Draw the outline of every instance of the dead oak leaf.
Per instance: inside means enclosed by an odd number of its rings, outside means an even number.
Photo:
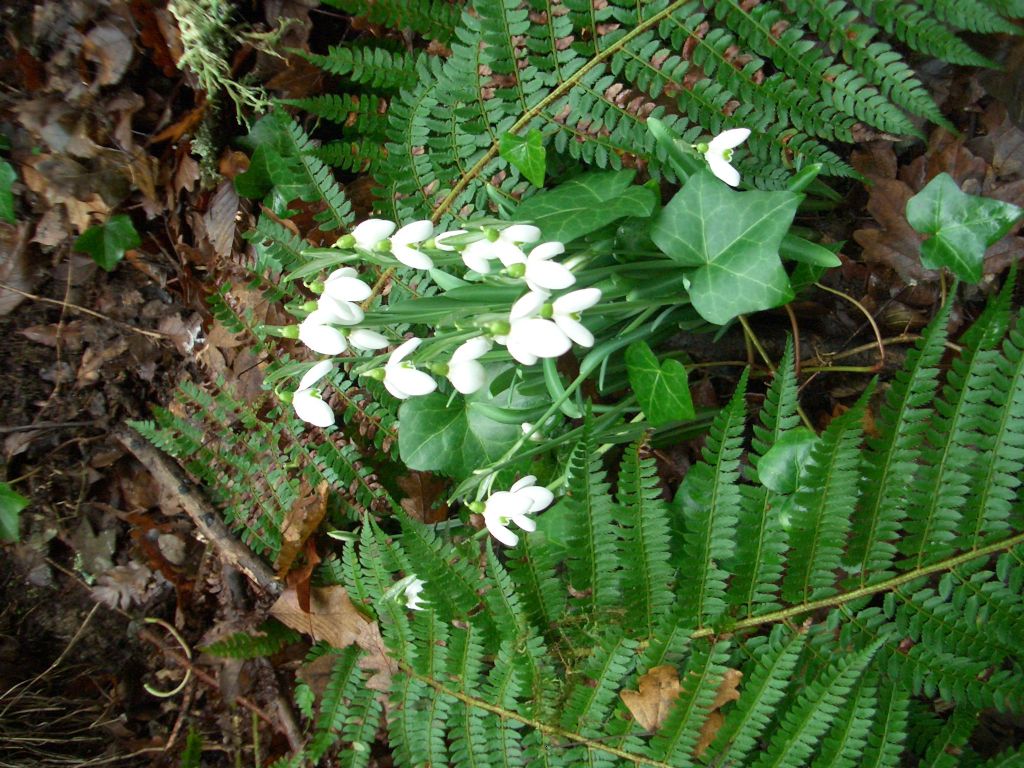
[[[275,563],[278,577],[282,578],[287,574],[299,553],[312,533],[317,529],[326,515],[329,485],[325,479],[315,490],[310,488],[308,483],[303,479],[300,495],[292,505],[282,525],[282,545]]]
[[[298,591],[294,588],[286,589],[270,609],[270,614],[287,626],[308,635],[315,641],[323,641],[336,648],[343,648],[354,643],[365,651],[366,655],[360,664],[361,668],[372,670],[372,675],[366,686],[374,690],[386,691],[390,684],[390,678],[397,670],[397,665],[386,656],[384,643],[377,623],[365,616],[352,602],[342,586],[330,586],[310,589],[310,612],[304,612],[299,605]]]
[[[729,702],[739,700],[740,696],[738,686],[742,679],[742,672],[728,667],[725,672],[709,711],[707,718],[702,726],[699,740],[694,750],[694,756],[700,758],[714,740],[724,722],[724,718],[719,709]]]
[[[934,271],[927,270],[920,264],[920,248],[923,238],[906,222],[905,211],[907,202],[915,192],[903,181],[891,179],[874,178],[867,208],[882,228],[867,228],[856,230],[853,236],[863,249],[863,257],[867,261],[884,265],[896,271],[905,282],[912,283],[927,279],[935,275]]]
[[[662,665],[651,669],[639,678],[637,691],[627,690],[620,691],[620,697],[638,724],[649,732],[660,728],[680,694],[681,688],[677,670],[671,665]]]

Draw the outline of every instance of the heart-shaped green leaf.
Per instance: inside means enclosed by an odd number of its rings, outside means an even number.
[[[546,150],[543,144],[543,136],[541,132],[535,129],[531,129],[526,136],[520,136],[507,132],[502,135],[499,141],[499,150],[500,156],[521,172],[531,183],[538,187],[543,187],[545,177],[546,161]]]
[[[0,482],[0,541],[11,542],[19,541],[19,513],[28,505],[29,501],[11,488],[7,483]]]
[[[142,242],[128,215],[120,214],[113,216],[104,224],[91,227],[79,236],[74,243],[74,250],[90,255],[101,268],[111,272],[123,258],[127,250],[137,248]]]
[[[985,249],[1006,235],[1012,227],[1024,217],[1024,209],[1006,202],[964,193],[948,173],[942,173],[935,177],[923,190],[908,201],[906,207],[906,217],[911,226],[920,233],[933,235],[921,245],[922,265],[932,269],[947,267],[958,277],[968,282],[977,283],[982,279]]]
[[[817,434],[803,426],[786,431],[765,454],[758,460],[757,467],[758,480],[770,490],[785,494],[794,492],[799,485],[802,472],[812,449],[818,440]]]
[[[696,268],[688,276],[690,300],[697,311],[706,321],[723,325],[739,315],[779,306],[793,299],[793,292],[779,256],[780,245],[791,223],[802,195],[787,191],[734,191],[704,170],[690,178],[657,217],[651,235],[654,242],[665,254],[682,265]]]
[[[685,367],[677,360],[669,359],[660,364],[654,353],[644,341],[632,343],[627,349],[625,356],[629,381],[644,413],[651,425],[657,427],[672,422],[695,418],[695,413],[688,385],[688,376]]]
[[[8,162],[0,160],[0,219],[4,220],[10,223],[14,223],[15,219],[14,210],[14,201],[12,189],[12,185],[17,177],[16,173],[13,168]]]
[[[518,221],[531,221],[542,230],[546,239],[568,243],[627,216],[645,217],[650,215],[656,203],[656,193],[651,189],[641,186],[631,186],[634,171],[610,171],[585,174],[552,189],[543,191],[524,202],[514,213]]]

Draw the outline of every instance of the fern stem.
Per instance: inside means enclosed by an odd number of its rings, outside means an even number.
[[[673,768],[673,764],[635,754],[607,745],[596,739],[588,738],[582,735],[520,714],[451,688],[432,678],[418,673],[404,661],[398,661],[399,668],[407,675],[429,686],[441,694],[458,700],[465,704],[488,712],[502,719],[516,721],[547,735],[585,746],[592,750],[602,752],[638,765],[651,766],[655,768]]]
[[[530,124],[542,111],[555,102],[580,82],[584,76],[634,39],[642,35],[648,30],[656,27],[664,20],[670,18],[674,12],[692,0],[677,0],[649,18],[638,22],[634,28],[606,48],[600,51],[592,58],[527,111],[506,131],[510,135],[515,135]],[[451,190],[434,209],[431,218],[435,224],[440,221],[441,216],[453,205],[460,194],[470,184],[499,153],[499,144],[492,141],[491,145],[481,157],[455,184]]]
[[[804,614],[826,608],[834,608],[859,599],[895,589],[917,579],[953,569],[978,558],[990,556],[999,552],[1009,550],[1024,543],[1024,532],[1009,539],[975,550],[970,551],[926,567],[918,568],[876,584],[863,587],[838,595],[807,602],[785,609],[742,620],[728,626],[728,632],[735,632],[760,626],[765,624],[785,621]],[[709,627],[694,631],[690,636],[691,640],[717,635],[723,630]]]

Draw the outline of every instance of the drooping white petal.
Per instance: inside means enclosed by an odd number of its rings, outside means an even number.
[[[434,238],[434,246],[440,250],[449,251],[459,250],[455,246],[447,245],[446,242],[448,239],[466,234],[468,230],[458,229],[436,235]]]
[[[359,328],[350,332],[348,338],[350,344],[354,347],[363,350],[374,350],[383,349],[390,345],[390,341],[383,335],[375,331]]]
[[[519,539],[518,535],[513,532],[496,518],[485,518],[485,524],[489,533],[498,541],[508,547],[513,547],[517,545]]]
[[[569,314],[581,312],[594,306],[600,301],[602,294],[600,289],[591,287],[577,290],[559,297],[553,303],[553,310],[556,315]]]
[[[335,414],[328,404],[308,390],[295,392],[292,403],[296,413],[302,420],[321,428],[330,426],[335,423]]]
[[[452,355],[451,359],[451,363],[458,363],[475,360],[488,352],[492,346],[491,342],[483,336],[479,336],[468,340],[459,346]]]
[[[408,397],[425,395],[434,391],[437,387],[436,381],[428,374],[409,366],[397,365],[399,366],[387,366],[384,382],[387,388],[400,399],[404,399]],[[395,394],[400,391],[403,395]]]
[[[308,370],[301,378],[296,391],[301,391],[310,389],[330,372],[333,367],[333,363],[329,360],[324,360],[317,363]]]
[[[575,282],[575,277],[571,271],[563,265],[553,261],[543,260],[530,260],[527,264],[525,276],[528,285],[534,290],[545,290],[550,291],[561,290],[572,286]]]
[[[549,296],[546,292],[540,291],[530,291],[518,299],[514,303],[510,309],[509,320],[513,322],[519,319],[531,317],[537,314],[544,303],[548,300]]]
[[[540,229],[535,226],[526,224],[513,224],[500,231],[499,239],[509,242],[516,243],[529,243],[534,242],[540,238],[541,234]]]
[[[714,153],[719,155],[725,150],[734,148],[745,141],[751,133],[750,129],[744,128],[737,128],[727,130],[714,137],[708,145],[708,154]]]
[[[732,187],[738,186],[741,178],[739,172],[720,154],[713,154],[710,150],[706,153],[705,158],[712,173],[722,181]]]
[[[552,258],[565,252],[565,247],[563,243],[556,241],[549,241],[536,246],[531,250],[528,258],[531,261],[544,261]]]
[[[535,475],[526,475],[518,480],[509,488],[509,492],[513,494],[525,488],[530,487],[535,485],[537,479]]]
[[[406,245],[423,242],[431,237],[433,233],[433,223],[429,220],[420,220],[408,224],[399,229],[391,238],[391,242],[393,246],[402,245]]]
[[[524,263],[528,260],[525,254],[518,246],[511,242],[500,239],[493,243],[489,243],[490,247],[489,251],[490,257],[499,259],[504,266],[507,267],[517,263]]]
[[[332,273],[324,283],[324,294],[337,301],[358,302],[365,300],[371,295],[372,290],[368,285],[353,275],[339,273],[345,271],[354,272],[354,270],[343,268]]]
[[[531,500],[531,506],[529,510],[531,513],[538,512],[548,507],[554,501],[554,494],[548,489],[541,486],[532,486],[522,490],[519,492]]]
[[[595,342],[594,336],[581,322],[570,316],[556,314],[553,319],[558,328],[569,337],[571,341],[583,347],[591,348]]]
[[[418,578],[414,578],[406,587],[404,591],[404,595],[406,602],[406,607],[411,610],[421,610],[423,606],[427,601],[421,598],[420,595],[426,582]]]
[[[433,266],[433,260],[427,255],[402,243],[393,243],[392,250],[392,255],[403,264],[411,268],[418,269],[431,269]]]
[[[531,501],[526,497],[506,491],[500,491],[491,495],[485,503],[484,520],[489,532],[502,543],[508,546],[515,546],[518,541],[518,536],[508,529],[509,520],[520,520],[529,512]]]
[[[423,340],[422,338],[414,337],[405,341],[390,354],[387,365],[389,367],[398,364],[419,347]]]
[[[348,344],[344,335],[337,329],[332,326],[310,321],[315,316],[315,311],[307,319],[300,323],[298,337],[301,342],[315,352],[327,355],[339,355],[347,350]]]
[[[453,362],[449,365],[449,369],[447,377],[455,389],[462,394],[471,394],[481,389],[486,382],[486,371],[483,365],[476,360],[465,360],[458,362]]]
[[[526,514],[516,514],[509,517],[511,522],[515,523],[518,527],[527,532],[532,532],[536,530],[537,524],[535,520]]]
[[[481,255],[479,251],[471,251],[470,249],[475,243],[467,247],[461,255],[464,262],[468,268],[480,274],[488,274],[491,270],[491,265],[487,258]]]
[[[309,317],[316,316],[321,324],[355,325],[361,322],[365,316],[361,307],[351,301],[340,301],[325,294],[321,296],[317,303],[317,308]]]
[[[389,237],[395,229],[396,223],[381,219],[367,219],[355,227],[351,233],[358,246],[371,251],[376,245]]]
[[[534,317],[517,320],[512,323],[508,341],[508,351],[518,360],[524,363],[523,357],[556,358],[568,351],[571,347],[571,342],[567,335],[552,321]]]

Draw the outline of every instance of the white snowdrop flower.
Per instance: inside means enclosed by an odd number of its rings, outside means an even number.
[[[553,320],[560,330],[568,336],[575,343],[584,347],[593,347],[595,339],[593,335],[580,321],[580,313],[596,305],[600,300],[602,295],[600,289],[591,287],[574,291],[557,298],[553,303],[552,308]]]
[[[298,339],[314,352],[327,355],[340,355],[348,349],[348,343],[344,334],[330,323],[336,322],[335,316],[326,310],[316,309],[298,325]]]
[[[434,246],[440,250],[452,252],[460,249],[457,246],[447,245],[446,241],[451,238],[467,234],[467,230],[463,229],[458,229],[439,234],[434,237]]]
[[[541,235],[540,229],[532,225],[514,224],[501,230],[495,241],[485,237],[466,246],[461,255],[468,268],[485,275],[491,271],[490,261],[497,259],[506,267],[513,264],[526,262],[526,256],[519,244],[535,242]]]
[[[384,376],[383,383],[390,393],[398,399],[406,399],[410,397],[429,394],[436,389],[437,384],[430,375],[422,371],[417,370],[411,362],[405,362],[405,358],[415,350],[423,341],[419,338],[411,338],[402,344],[392,352],[384,369]]]
[[[727,130],[716,136],[706,145],[698,145],[698,150],[702,151],[712,173],[718,178],[732,187],[736,187],[740,181],[740,174],[731,164],[734,148],[746,140],[752,132],[748,128],[736,128]]]
[[[564,244],[554,241],[539,244],[534,247],[526,258],[525,280],[532,291],[551,291],[560,290],[571,287],[575,282],[575,277],[569,268],[553,260],[555,256],[562,254],[565,250]]]
[[[392,255],[402,263],[412,268],[419,269],[429,269],[433,267],[433,261],[429,256],[412,247],[431,238],[433,231],[433,223],[428,220],[420,220],[404,226],[390,238]]]
[[[329,405],[321,399],[320,394],[312,388],[329,373],[333,367],[330,361],[325,360],[318,363],[309,369],[302,377],[292,399],[292,404],[298,417],[309,423],[319,427],[327,427],[335,424],[335,415]]]
[[[354,329],[348,333],[348,340],[352,347],[363,350],[369,351],[383,349],[390,345],[390,341],[383,335],[375,331],[360,328]]]
[[[536,476],[526,476],[514,484],[509,491],[500,491],[492,494],[485,503],[483,514],[485,526],[490,534],[503,544],[510,547],[516,546],[520,537],[509,528],[509,524],[513,523],[521,529],[528,532],[536,531],[536,522],[528,515],[541,511],[551,504],[554,497],[548,489],[535,486]]]
[[[372,290],[368,285],[358,278],[356,270],[350,267],[342,267],[332,272],[326,279],[324,285],[324,294],[334,300],[345,302],[360,302],[370,297]]]
[[[553,321],[538,316],[550,296],[544,291],[532,291],[519,298],[512,306],[509,314],[510,328],[507,337],[498,338],[499,343],[504,343],[510,353],[517,361],[526,365],[533,365],[540,358],[552,358],[561,356],[571,348],[572,341]]]
[[[425,584],[423,580],[414,577],[404,589],[404,595],[406,607],[411,610],[421,610],[428,601],[420,597],[422,591]]]
[[[317,301],[317,311],[322,312],[322,317],[331,317],[324,322],[340,325],[355,325],[363,321],[365,316],[361,307],[352,301],[338,300],[329,295],[324,294]]]
[[[372,250],[381,242],[387,239],[395,230],[396,224],[388,220],[378,219],[367,219],[356,226],[350,234],[354,239],[357,246],[366,250]]]
[[[492,345],[486,338],[479,336],[466,341],[455,350],[449,362],[447,377],[457,391],[463,394],[471,394],[482,388],[486,381],[486,371],[478,359],[489,351]]]

